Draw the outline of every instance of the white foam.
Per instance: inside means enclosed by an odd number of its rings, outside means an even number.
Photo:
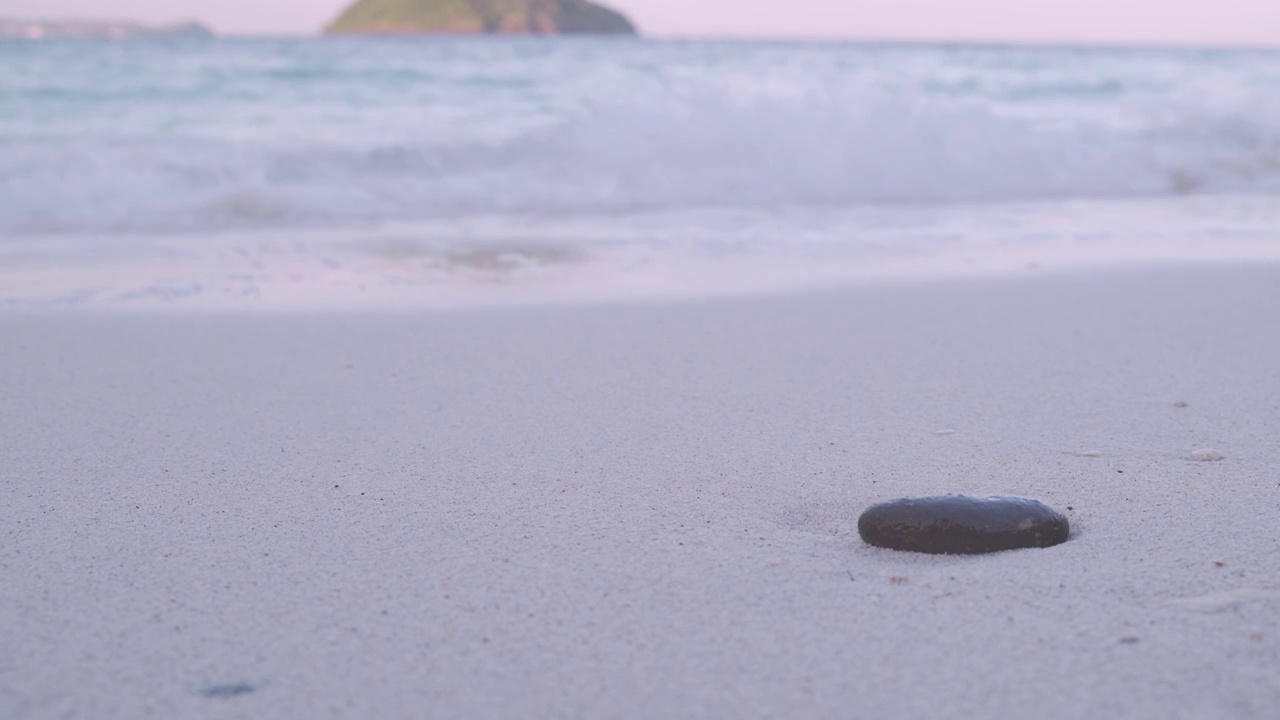
[[[1280,261],[1280,206],[1265,198],[1178,199],[849,210],[778,208],[591,216],[500,215],[400,224],[341,225],[321,230],[274,230],[11,237],[0,243],[0,306],[80,305],[216,307],[421,306],[743,294],[880,279],[1001,274],[1033,275],[1086,266],[1169,261]]]
[[[725,94],[667,98],[664,105],[614,103],[503,139],[417,137],[380,139],[374,114],[367,129],[339,141],[301,139],[285,133],[275,138],[71,136],[0,146],[0,232],[135,231],[306,226],[342,221],[409,220],[500,213],[611,213],[717,207],[845,206],[1077,198],[1154,197],[1232,192],[1280,192],[1280,112],[1228,106],[1215,115],[1181,115],[1133,129],[1014,116],[981,102],[889,96],[864,90],[831,97],[775,97],[745,101]]]

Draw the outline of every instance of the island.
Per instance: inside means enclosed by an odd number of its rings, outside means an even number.
[[[548,35],[555,34],[636,34],[636,27],[621,13],[586,0],[358,0],[324,29],[327,34],[387,35],[450,35],[505,34]]]
[[[188,22],[159,26],[150,26],[135,22],[106,20],[40,20],[0,19],[0,39],[21,39],[34,40],[83,38],[88,39],[173,38],[211,38],[215,35],[209,28],[197,22]]]

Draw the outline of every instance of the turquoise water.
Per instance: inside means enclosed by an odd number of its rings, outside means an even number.
[[[0,261],[0,295],[9,304],[144,296],[157,257],[173,268],[169,297],[211,299],[216,282],[297,265],[326,277],[308,296],[334,295],[333,281],[421,298],[495,292],[474,287],[476,279],[532,277],[543,289],[587,285],[689,286],[753,287],[808,279],[1068,261],[1177,256],[1269,257],[1276,254],[1280,188],[1280,52],[607,40],[577,39],[329,39],[0,43]],[[262,280],[228,283],[236,303],[285,291]],[[135,286],[67,280],[69,265],[84,277],[110,264],[113,277],[138,276]]]

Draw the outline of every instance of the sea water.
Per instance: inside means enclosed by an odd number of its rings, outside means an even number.
[[[1272,260],[1280,258],[1280,51],[838,43],[712,42],[572,38],[482,39],[263,39],[0,42],[0,306],[279,307],[326,305],[415,305],[753,291],[894,276],[1027,272],[1086,264],[1171,260]]]

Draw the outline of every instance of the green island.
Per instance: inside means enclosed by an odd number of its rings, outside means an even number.
[[[357,0],[324,30],[328,34],[463,34],[525,34],[538,35],[561,34],[636,34],[636,27],[621,13],[586,0]]]

